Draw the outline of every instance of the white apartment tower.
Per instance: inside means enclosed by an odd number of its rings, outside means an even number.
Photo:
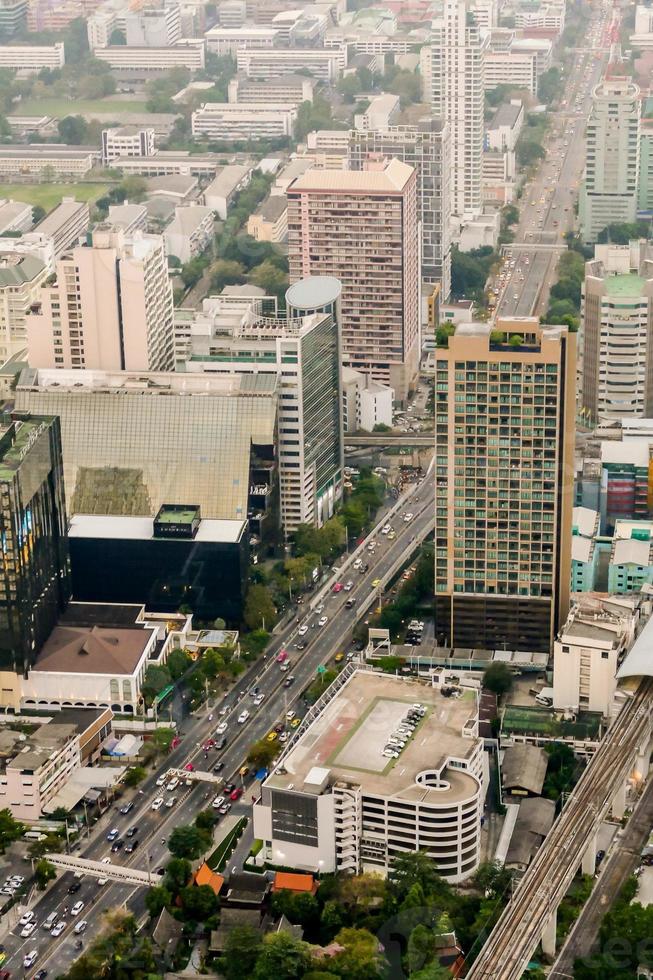
[[[594,90],[591,110],[587,128],[585,173],[579,204],[581,235],[586,242],[595,242],[603,229],[611,223],[633,222],[636,218],[638,193],[640,118],[641,109],[639,88],[630,78],[613,78],[602,81]]]
[[[431,62],[431,97],[433,116],[444,119],[449,125],[452,149],[452,214],[463,219],[480,215],[482,202],[481,179],[484,121],[484,98],[483,67],[484,51],[487,45],[487,35],[481,35],[472,7],[466,0],[444,0],[443,14],[432,23]]]
[[[173,368],[173,300],[163,243],[160,236],[137,233],[130,237],[110,225],[100,225],[93,233],[92,244],[75,248],[57,262],[55,284],[41,288],[39,309],[27,320],[28,361],[32,368],[70,368],[103,370],[164,371]]]

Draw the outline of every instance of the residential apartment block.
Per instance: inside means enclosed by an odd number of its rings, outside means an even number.
[[[164,230],[163,236],[166,254],[172,256],[176,256],[183,265],[200,254],[207,248],[213,237],[215,215],[211,208],[193,204],[175,208],[174,217]]]
[[[107,224],[96,227],[90,245],[76,247],[57,261],[55,284],[42,287],[40,308],[27,319],[28,361],[33,368],[81,368],[107,370],[165,370],[173,365],[173,300],[163,243],[159,236],[137,234],[127,238],[121,230]]]
[[[180,6],[175,3],[168,3],[159,8],[153,6],[140,9],[131,9],[125,12],[124,17],[126,45],[130,47],[143,47],[162,48],[177,44],[181,38],[181,29]]]
[[[333,83],[337,81],[341,74],[342,68],[346,66],[346,50],[339,47],[331,49],[246,48],[237,50],[237,65],[238,73],[251,79],[264,80],[290,74],[295,74],[302,69],[310,70],[312,76],[322,81]]]
[[[102,162],[107,165],[122,157],[136,157],[151,156],[155,151],[155,136],[153,128],[127,126],[102,130]]]
[[[264,27],[256,25],[247,25],[239,28],[227,28],[220,26],[213,27],[205,33],[205,37],[208,50],[219,55],[236,55],[239,50],[250,48],[256,48],[261,49],[274,47],[277,42],[279,32],[271,27]]]
[[[41,259],[33,255],[12,253],[0,254],[0,361],[3,363],[9,358],[27,347],[26,322],[31,309],[39,299],[41,287],[50,274],[49,269]]]
[[[35,227],[35,232],[47,238],[52,238],[55,260],[70,248],[78,243],[81,237],[86,235],[90,222],[90,214],[88,202],[79,202],[69,197],[63,197],[59,204]]]
[[[444,348],[435,351],[436,408],[436,490],[435,575],[437,628],[453,647],[550,651],[557,630],[568,614],[571,560],[576,337],[561,326],[541,326],[536,318],[498,319],[494,324],[460,323]]]
[[[395,157],[415,168],[417,175],[418,204],[421,226],[421,274],[423,283],[441,283],[442,297],[446,299],[450,292],[451,270],[451,172],[450,159],[451,149],[448,126],[439,120],[425,119],[415,126],[401,126],[365,132],[351,131],[349,143],[349,166],[355,170],[364,170],[374,162]]]
[[[582,293],[580,366],[581,384],[579,407],[588,420],[653,417],[653,382],[651,376],[653,357],[651,326],[653,319],[653,248],[644,241],[634,241],[625,246],[595,245],[595,258],[587,263]]]
[[[316,80],[304,75],[287,74],[260,82],[252,79],[236,77],[229,82],[228,89],[228,101],[232,103],[260,103],[268,101],[275,104],[298,105],[306,100],[312,103]]]
[[[57,70],[65,64],[64,46],[62,42],[57,42],[52,45],[4,45],[0,47],[0,69],[4,68],[14,70],[21,76],[38,73],[44,69]]]
[[[393,388],[398,399],[403,402],[417,375],[419,356],[419,246],[417,191],[417,176],[414,168],[393,158],[385,168],[365,171],[309,170],[290,184],[288,191],[288,243],[291,282],[313,275],[335,277],[342,282],[342,356],[345,365],[369,374],[376,380]]]
[[[167,47],[129,47],[122,45],[99,48],[94,51],[94,57],[108,64],[114,71],[127,73],[134,77],[146,79],[178,67],[187,68],[191,73],[205,68],[205,48],[203,39],[188,39]]]
[[[86,148],[73,149],[51,144],[31,144],[26,146],[10,145],[0,145],[0,178],[34,176],[45,180],[64,177],[69,178],[84,177],[93,167],[97,157],[96,151]]]

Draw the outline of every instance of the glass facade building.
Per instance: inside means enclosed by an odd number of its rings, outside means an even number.
[[[26,674],[67,604],[70,594],[69,560],[66,530],[66,518],[60,426],[57,418],[16,413],[11,419],[5,417],[0,439],[0,543],[2,554],[2,571],[0,575],[0,671]]]

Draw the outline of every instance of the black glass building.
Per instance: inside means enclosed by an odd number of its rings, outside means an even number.
[[[26,674],[71,596],[60,427],[58,417],[15,413],[0,419],[0,546],[2,557],[0,580],[0,670]]]

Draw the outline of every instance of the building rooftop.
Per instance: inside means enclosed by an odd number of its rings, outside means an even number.
[[[166,227],[166,235],[178,234],[184,236],[192,235],[205,220],[208,216],[212,216],[214,212],[211,208],[198,205],[191,205],[187,206],[176,207],[174,217],[171,223]]]
[[[38,656],[33,670],[43,672],[129,675],[133,673],[151,641],[152,635],[151,630],[93,626],[88,628],[64,626],[59,625],[53,630]]]
[[[644,568],[651,565],[651,540],[629,539],[619,539],[614,541],[610,558],[610,564],[614,566],[629,564],[640,566]]]
[[[502,126],[514,127],[523,111],[523,106],[520,102],[517,106],[511,103],[502,103],[498,108],[494,116],[488,125],[487,129],[496,129]]]
[[[359,171],[328,169],[312,169],[295,179],[289,187],[289,191],[335,191],[359,193],[397,193],[402,191],[414,173],[414,168],[394,157],[383,170],[373,170]]]
[[[225,196],[231,193],[238,185],[251,171],[251,167],[237,164],[224,166],[217,174],[211,183],[204,190],[205,197],[214,195]]]
[[[7,253],[0,258],[0,288],[20,286],[24,283],[31,282],[44,271],[45,265],[39,258],[28,254]]]
[[[27,416],[12,422],[7,416],[0,416],[0,481],[9,481],[13,480],[25,458],[36,443],[38,436],[48,428],[54,421],[53,417],[33,416]]]
[[[542,748],[528,743],[517,743],[505,749],[502,767],[502,781],[505,789],[518,788],[525,789],[536,795],[541,795],[548,764],[548,756]]]
[[[262,218],[268,221],[276,221],[284,214],[287,209],[287,201],[285,196],[269,196],[261,205],[258,212]]]
[[[288,306],[296,310],[305,310],[320,309],[333,303],[339,298],[342,289],[340,280],[334,277],[326,276],[308,276],[290,285],[286,292],[286,302]]]
[[[75,514],[71,517],[68,535],[72,538],[120,539],[137,540],[151,540],[154,536],[154,517],[110,515],[93,515]],[[238,542],[246,529],[246,522],[237,520],[202,519],[193,541]]]
[[[634,273],[615,275],[606,276],[604,280],[605,294],[610,297],[620,297],[637,298],[644,295],[646,280],[642,277]]]
[[[79,202],[73,199],[68,198],[64,198],[56,207],[52,209],[34,229],[44,235],[54,235],[61,227],[68,220],[79,212],[84,209],[88,210],[88,204],[84,202]]]
[[[594,535],[598,529],[599,517],[598,511],[585,507],[578,506],[573,508],[573,515],[572,520],[573,528],[578,531],[578,534],[587,537]]]
[[[196,177],[185,175],[172,175],[149,178],[146,182],[148,195],[166,195],[186,197],[197,187],[198,182]]]
[[[436,790],[416,782],[415,778],[425,770],[437,770],[446,765],[449,758],[467,759],[476,747],[476,738],[463,737],[463,728],[477,716],[476,694],[468,691],[462,698],[443,698],[437,689],[414,681],[357,669],[298,741],[281,760],[282,772],[278,768],[265,783],[273,789],[294,789],[317,793],[328,777],[332,782],[354,780],[367,792],[441,804],[447,801],[456,802],[468,796],[474,784],[473,776],[465,772],[447,768],[448,791]],[[387,740],[413,703],[421,703],[428,711],[397,760],[385,758],[382,753]]]

